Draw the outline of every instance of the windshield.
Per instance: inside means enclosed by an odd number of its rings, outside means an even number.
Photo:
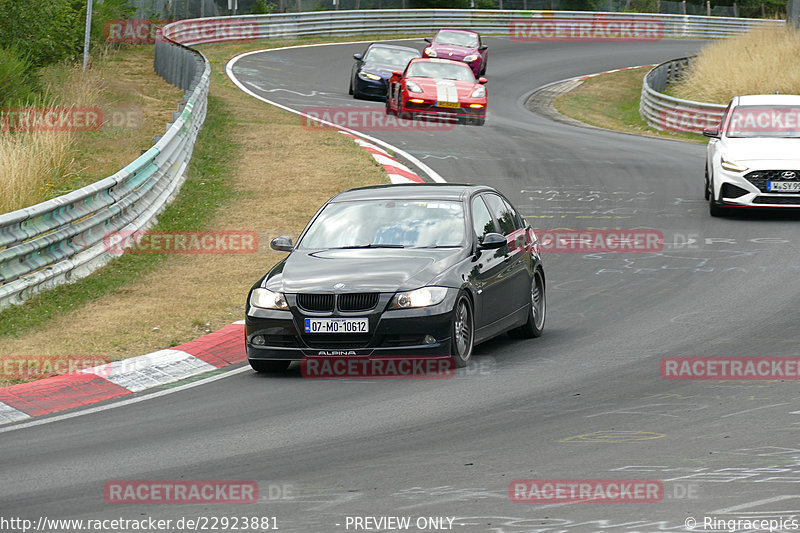
[[[738,106],[733,109],[728,125],[726,136],[736,138],[754,138],[758,137],[777,138],[800,138],[800,107],[786,106],[760,106]]]
[[[363,61],[369,62],[393,65],[396,66],[405,67],[412,58],[421,57],[420,53],[413,51],[396,49],[381,47],[371,47]]]
[[[465,237],[465,221],[462,203],[454,201],[384,200],[364,200],[360,201],[330,203],[324,208],[298,244],[298,248],[309,249],[318,249],[360,247],[450,247],[462,245]]]
[[[408,69],[407,73],[407,77],[424,77],[442,79],[449,79],[463,81],[475,82],[475,77],[470,67],[463,63],[435,62],[420,61],[411,64]]]
[[[445,44],[454,45],[472,48],[478,48],[478,36],[474,34],[454,31],[439,31],[433,41],[435,44]]]

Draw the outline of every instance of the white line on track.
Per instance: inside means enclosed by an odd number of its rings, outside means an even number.
[[[238,374],[248,371],[252,371],[251,366],[247,365],[242,367],[228,371],[203,379],[168,389],[137,397],[119,401],[109,404],[78,411],[17,424],[9,427],[0,428],[0,433],[14,431],[30,427],[42,425],[54,422],[73,418],[137,403],[200,386]]]
[[[442,183],[447,181],[435,171],[418,159],[405,151],[386,142],[368,135],[362,132],[341,126],[331,122],[320,119],[263,97],[248,89],[233,73],[233,68],[236,62],[242,58],[252,55],[290,49],[320,46],[334,46],[377,42],[381,41],[350,41],[352,42],[314,44],[290,46],[246,52],[231,59],[226,65],[226,73],[233,83],[243,91],[251,96],[281,109],[329,126],[338,130],[352,134],[389,149],[411,162],[434,181]],[[416,39],[391,39],[387,41],[406,40],[418,40]]]

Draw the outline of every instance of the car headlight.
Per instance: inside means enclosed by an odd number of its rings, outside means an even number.
[[[476,88],[475,88],[471,94],[472,99],[473,98],[482,98],[486,96],[486,89],[484,86],[480,86]]]
[[[285,297],[282,293],[275,292],[262,288],[257,288],[252,291],[250,298],[250,306],[266,309],[287,310],[290,308],[289,307]]]
[[[426,307],[436,305],[442,302],[446,296],[447,292],[447,287],[424,287],[415,290],[396,293],[390,302],[389,309],[402,309]]]
[[[721,167],[726,170],[737,172],[741,172],[745,171],[749,168],[733,161],[728,161],[722,158],[721,163]]]
[[[435,58],[438,57],[437,53],[435,49],[431,47],[429,47],[424,50],[425,55],[429,57]]]
[[[419,85],[412,81],[406,81],[406,86],[409,92],[419,93],[423,92]]]
[[[472,54],[465,56],[463,59],[464,62],[472,62],[476,61],[479,57],[479,55],[475,54]]]
[[[358,76],[366,80],[379,81],[382,79],[381,76],[377,75],[367,72],[363,71],[359,71]]]

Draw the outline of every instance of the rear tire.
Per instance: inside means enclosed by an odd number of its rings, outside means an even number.
[[[465,294],[461,294],[456,301],[451,328],[451,355],[456,367],[466,367],[470,362],[474,345],[474,318],[472,305],[470,300]]]
[[[267,360],[258,360],[248,359],[249,364],[256,372],[263,373],[278,373],[285,372],[291,364],[291,361],[285,361],[277,360],[273,361]]]
[[[543,332],[546,316],[546,296],[544,278],[541,270],[537,268],[531,281],[531,306],[528,315],[528,321],[523,325],[508,332],[513,336],[523,338],[536,338],[541,336]]]

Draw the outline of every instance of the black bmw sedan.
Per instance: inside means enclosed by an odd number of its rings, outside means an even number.
[[[260,372],[280,372],[293,361],[309,356],[452,356],[455,366],[467,366],[475,344],[505,332],[524,337],[540,337],[545,323],[545,276],[536,236],[525,220],[499,192],[488,186],[441,184],[402,184],[351,189],[334,196],[315,214],[294,245],[289,237],[276,237],[271,243],[272,249],[290,252],[251,288],[246,304],[245,337],[248,360],[253,369]]]

